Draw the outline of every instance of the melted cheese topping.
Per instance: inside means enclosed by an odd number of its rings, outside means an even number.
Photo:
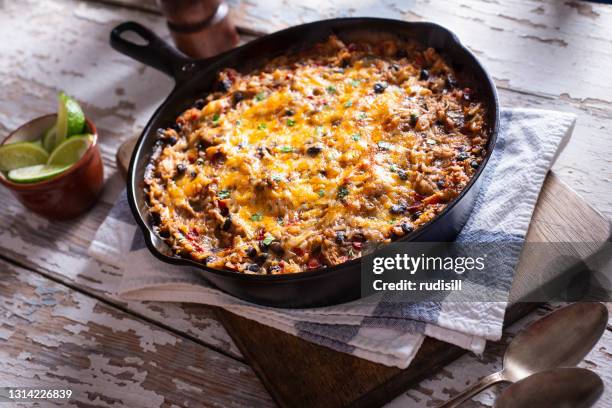
[[[384,243],[408,233],[432,219],[465,186],[483,158],[487,136],[483,127],[484,109],[469,88],[459,88],[453,71],[433,49],[422,50],[417,44],[388,41],[345,45],[333,36],[327,42],[297,55],[273,59],[262,69],[244,75],[229,69],[219,73],[219,89],[182,114],[171,128],[160,130],[160,138],[145,180],[152,218],[177,254],[205,262],[208,266],[250,273],[290,273],[338,264],[361,255],[371,243]]]

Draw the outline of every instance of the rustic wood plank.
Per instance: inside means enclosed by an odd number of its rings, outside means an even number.
[[[69,222],[50,222],[25,210],[5,189],[0,189],[0,226],[0,244],[2,255],[28,267],[62,280],[162,325],[169,327],[227,354],[240,358],[239,352],[210,309],[199,305],[140,302],[123,303],[113,295],[121,276],[113,267],[89,259],[86,251],[98,227],[104,219],[124,185],[115,168],[115,154],[121,141],[138,133],[157,103],[171,88],[171,81],[153,70],[143,69],[111,50],[108,45],[108,34],[112,26],[125,19],[135,19],[159,29],[164,26],[161,20],[136,11],[123,11],[103,6],[57,1],[49,1],[31,8],[26,1],[0,5],[0,33],[5,40],[0,61],[0,81],[4,91],[0,101],[0,132],[5,133],[31,118],[53,111],[57,90],[63,89],[77,97],[98,127],[105,168],[106,186],[100,201],[88,214]],[[88,50],[100,50],[94,58],[85,58]]]
[[[251,369],[245,364],[136,318],[106,304],[31,272],[0,260],[0,382],[5,386],[33,387],[42,386],[73,389],[74,395],[70,402],[89,407],[128,407],[213,406],[270,406],[274,405]]]

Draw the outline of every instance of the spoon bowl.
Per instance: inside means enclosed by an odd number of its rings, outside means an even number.
[[[506,381],[515,382],[538,372],[558,367],[569,367],[574,366],[580,362],[596,344],[607,326],[608,316],[607,308],[602,303],[575,303],[551,313],[545,317],[533,323],[525,330],[517,335],[506,350],[503,361],[503,373]]]
[[[603,392],[604,385],[600,377],[593,372],[586,369],[573,367],[571,368],[559,368],[538,373],[523,379],[507,387],[496,400],[494,408],[514,408],[518,407],[525,408],[590,408],[599,398]]]

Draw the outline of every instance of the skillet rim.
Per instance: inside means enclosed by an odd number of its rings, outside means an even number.
[[[483,78],[486,82],[481,86],[491,93],[492,99],[487,107],[494,110],[494,121],[490,125],[490,133],[487,145],[487,153],[476,172],[459,195],[431,220],[418,229],[392,242],[408,242],[416,240],[419,236],[434,228],[470,191],[484,172],[495,148],[500,124],[500,106],[496,86],[488,72],[472,52],[462,44],[457,35],[449,29],[436,23],[372,17],[345,17],[320,20],[293,26],[259,37],[252,41],[213,57],[202,59],[185,59],[182,63],[183,67],[189,64],[191,68],[196,67],[198,72],[185,79],[179,73],[175,75],[175,85],[172,90],[150,117],[137,141],[130,161],[127,184],[127,197],[130,209],[142,234],[148,250],[158,259],[169,264],[194,267],[199,270],[228,278],[262,283],[273,282],[289,282],[312,279],[322,275],[333,274],[347,268],[352,268],[361,263],[364,257],[374,256],[378,250],[346,262],[329,267],[287,274],[264,275],[210,268],[204,264],[191,259],[165,255],[156,246],[152,239],[152,235],[163,241],[150,227],[140,212],[135,195],[141,180],[135,180],[136,157],[143,161],[142,149],[145,140],[152,135],[151,127],[162,111],[168,107],[170,98],[181,89],[197,79],[203,72],[218,69],[215,64],[246,48],[255,47],[261,42],[267,41],[276,36],[282,36],[293,31],[303,30],[320,25],[338,23],[350,23],[356,25],[361,22],[401,24],[409,29],[415,26],[429,27],[429,29],[442,31],[447,34],[455,46],[478,67],[482,70]],[[363,30],[373,30],[371,27]]]

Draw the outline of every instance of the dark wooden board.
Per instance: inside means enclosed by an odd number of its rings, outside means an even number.
[[[403,370],[378,364],[320,346],[218,308],[217,315],[245,357],[276,401],[282,407],[323,407],[328,408],[351,407],[377,407],[389,401],[465,353],[463,349],[435,339],[427,338],[409,367]],[[606,241],[610,236],[609,221],[593,209],[551,173],[547,178],[532,219],[527,238],[531,242],[592,242],[591,252],[596,252],[599,247],[597,243]],[[516,272],[514,298],[525,282],[533,281],[533,275],[543,266],[544,260],[522,257]],[[505,325],[513,323],[537,307],[538,303],[515,303],[506,313]]]

